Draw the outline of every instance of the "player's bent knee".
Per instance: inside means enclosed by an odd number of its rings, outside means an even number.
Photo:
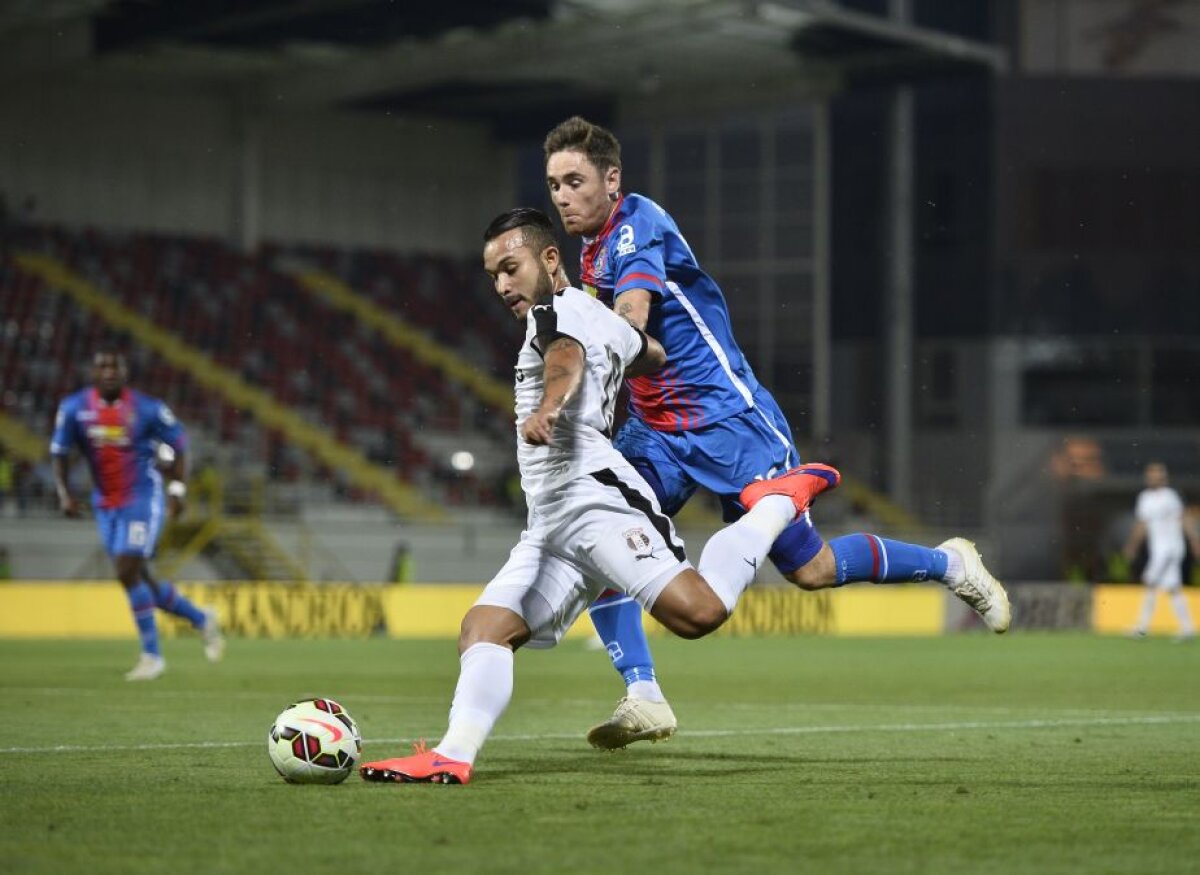
[[[811,591],[817,591],[833,585],[833,581],[828,581],[821,577],[810,572],[807,572],[805,568],[801,568],[786,576],[788,580],[802,590]]]
[[[116,575],[124,587],[129,589],[138,585],[142,578],[142,557],[131,554],[119,554],[114,560]]]
[[[832,550],[826,543],[813,559],[806,564],[785,575],[788,580],[799,588],[808,591],[815,591],[833,586],[837,583],[836,564]]]
[[[691,623],[689,629],[690,634],[683,636],[692,639],[702,637],[716,630],[726,621],[729,615],[723,603],[715,597],[698,608],[690,619]]]
[[[725,618],[723,611],[719,620],[702,616],[675,618],[664,624],[673,634],[687,640],[693,640],[701,638],[718,628]]]
[[[700,638],[718,628],[729,617],[725,606],[704,580],[692,569],[674,579],[659,596],[650,613],[671,632],[685,639]]]
[[[458,645],[460,655],[476,643],[490,643],[510,647],[515,650],[530,640],[531,632],[523,618],[514,612],[506,608],[484,605],[476,605],[467,612],[461,624]]]

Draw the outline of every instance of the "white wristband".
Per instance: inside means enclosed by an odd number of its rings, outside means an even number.
[[[187,486],[183,481],[177,480],[173,480],[168,483],[166,491],[169,496],[183,499],[187,493]]]

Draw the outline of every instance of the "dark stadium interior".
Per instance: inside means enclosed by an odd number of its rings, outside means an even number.
[[[514,19],[542,20],[550,14],[550,0],[507,0],[503,4],[481,0],[466,0],[442,5],[350,0],[313,0],[298,3],[281,0],[199,0],[182,5],[166,0],[118,0],[105,6],[97,17],[97,46],[100,52],[132,51],[162,44],[195,44],[276,51],[294,43],[309,42],[355,47],[378,46],[404,39],[427,39],[457,28],[487,28]]]
[[[25,167],[57,162],[71,137],[47,133],[44,154],[30,159],[14,144],[0,179],[7,251],[51,252],[117,300],[140,309],[284,404],[305,406],[325,428],[452,505],[510,506],[502,477],[509,422],[446,375],[297,289],[294,267],[321,269],[495,379],[505,379],[510,333],[495,326],[471,233],[427,232],[433,246],[406,239],[403,188],[384,180],[386,154],[421,133],[428,156],[453,153],[440,128],[482,137],[506,155],[510,190],[519,201],[548,208],[541,163],[541,135],[553,123],[576,112],[620,130],[629,185],[666,201],[731,300],[736,330],[758,371],[783,400],[805,451],[852,462],[867,487],[927,526],[966,524],[992,539],[1014,573],[1046,576],[1064,571],[1051,534],[1028,566],[1002,545],[1023,543],[1011,521],[1032,513],[1040,530],[1060,531],[1062,506],[1030,496],[1019,509],[997,510],[991,496],[1026,492],[1006,481],[1055,458],[1054,440],[1095,429],[1107,487],[1132,490],[1147,447],[1179,461],[1176,477],[1186,489],[1200,481],[1193,459],[1200,271],[1195,249],[1200,145],[1194,77],[1122,76],[1179,31],[1177,5],[1138,4],[1079,35],[1078,57],[1096,57],[1088,76],[1057,74],[1021,11],[1005,3],[784,2],[747,9],[717,2],[698,5],[684,29],[670,7],[633,3],[618,13],[593,0],[421,5],[344,0],[176,3],[81,0],[53,4],[9,3],[0,12],[0,37],[55,49],[9,53],[1,66],[18,101],[44,90],[68,112],[73,87],[99,89],[95,106],[114,131],[138,116],[139,94],[186,118],[191,106],[231,107],[234,124],[198,123],[197,132],[230,168],[260,149],[259,182],[243,179],[207,218],[98,220],[73,216],[59,196],[27,187]],[[115,330],[61,301],[40,304],[45,289],[5,260],[4,408],[43,434],[56,397],[78,378],[87,345]],[[152,352],[133,355],[138,376],[230,447],[214,455],[250,459],[269,481],[314,481],[340,498],[370,503],[369,494]],[[904,423],[889,395],[895,372],[893,95],[902,86],[912,98],[911,229],[911,474],[898,475],[892,435]],[[290,136],[274,113],[295,123],[309,114],[360,123],[391,126],[393,141],[363,168],[310,186],[299,177],[272,178],[272,163],[287,162]],[[346,184],[399,230],[322,239],[316,213],[297,231],[271,231],[289,210],[299,216]],[[458,216],[475,211],[470,186],[418,172],[425,202],[447,191]],[[816,282],[828,287],[827,371],[803,334],[813,322]],[[157,156],[145,203],[158,205],[184,145]],[[456,434],[476,458],[476,468],[457,472],[445,461]],[[828,192],[820,194],[814,137],[827,124]],[[575,63],[575,35],[584,30],[596,52],[594,66]],[[828,237],[827,281],[813,265],[817,231]],[[297,339],[325,367],[298,369]],[[282,208],[272,199],[291,188],[306,198]],[[1079,485],[1045,476],[1053,493]],[[266,184],[259,207],[241,197]],[[228,305],[213,305],[216,287],[227,289]],[[92,204],[104,195],[84,181]],[[940,473],[946,458],[961,477]]]

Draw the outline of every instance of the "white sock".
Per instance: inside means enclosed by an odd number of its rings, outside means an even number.
[[[960,552],[952,548],[945,548],[941,550],[947,556],[947,565],[945,574],[941,581],[951,586],[957,585],[961,583],[965,580],[965,570],[963,557]]]
[[[1181,635],[1190,636],[1195,634],[1195,630],[1190,613],[1187,599],[1181,589],[1176,589],[1171,593],[1170,600],[1179,623]]]
[[[732,613],[742,593],[751,583],[774,542],[782,532],[796,517],[796,508],[789,497],[771,495],[763,498],[742,518],[713,535],[705,545],[697,569],[724,604],[728,612]]]
[[[1147,586],[1140,613],[1137,623],[1134,629],[1135,632],[1145,633],[1148,629],[1154,612],[1157,590],[1154,586]]]
[[[513,690],[513,651],[505,646],[488,643],[477,643],[468,648],[460,658],[460,675],[450,711],[449,725],[445,735],[434,749],[450,759],[473,763],[495,723],[510,702]]]
[[[655,680],[637,680],[627,686],[627,693],[629,697],[647,700],[655,702],[665,702],[666,700],[657,681]]]
[[[754,508],[737,521],[737,524],[744,524],[755,528],[769,535],[773,542],[797,516],[796,507],[790,497],[783,495],[767,495],[760,499]]]

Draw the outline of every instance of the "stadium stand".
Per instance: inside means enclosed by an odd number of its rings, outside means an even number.
[[[4,292],[3,411],[35,435],[48,434],[55,401],[84,382],[82,365],[93,346],[122,332],[147,333],[128,345],[136,385],[168,400],[214,451],[257,465],[275,484],[318,480],[332,484],[335,497],[358,502],[381,482],[371,467],[382,464],[416,489],[412,497],[392,506],[426,517],[440,504],[503,504],[499,463],[511,454],[511,393],[494,375],[506,369],[513,342],[475,268],[444,258],[267,247],[247,256],[214,239],[27,228],[0,267],[0,287]],[[364,457],[361,477],[348,476],[321,438],[298,433],[311,424],[346,451],[359,450]],[[439,450],[462,439],[482,462],[478,472],[453,471]],[[265,400],[227,387],[240,383],[266,394]],[[228,372],[228,380],[214,380],[212,372]]]

